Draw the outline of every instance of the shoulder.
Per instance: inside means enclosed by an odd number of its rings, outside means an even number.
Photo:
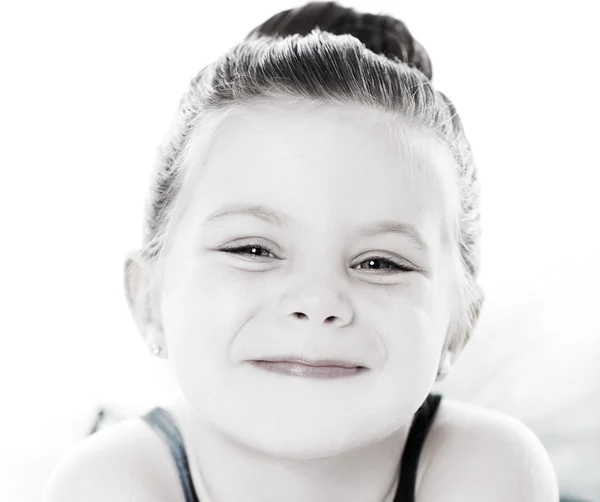
[[[531,502],[559,502],[558,482],[547,452],[536,435],[526,425],[511,417],[499,412],[446,398],[443,398],[423,449],[422,456],[423,463],[420,482],[417,486],[417,501],[422,502],[452,502],[524,500]]]
[[[175,465],[168,465],[169,455],[165,450],[167,446],[156,435],[140,418],[134,418],[110,426],[87,437],[65,456],[52,473],[46,485],[44,493],[44,502],[68,502],[84,500],[91,502],[143,501],[147,502],[176,501],[183,500],[182,493],[178,493],[179,486]]]

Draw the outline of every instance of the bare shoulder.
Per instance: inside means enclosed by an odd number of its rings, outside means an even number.
[[[485,500],[489,502],[504,501],[559,502],[558,484],[554,470],[546,451],[536,435],[524,424],[506,414],[466,403],[444,398],[441,403],[421,455],[419,478],[417,482],[417,501],[422,502],[471,502]]]
[[[169,456],[165,445],[141,419],[133,418],[110,426],[86,438],[64,457],[52,473],[45,487],[44,502],[69,502],[85,500],[91,502],[145,501],[150,502],[176,501],[183,500],[174,465],[168,465]]]

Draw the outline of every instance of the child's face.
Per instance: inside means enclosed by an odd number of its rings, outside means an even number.
[[[165,280],[161,294],[161,320],[171,364],[190,407],[216,427],[258,450],[293,457],[327,456],[384,438],[409,421],[433,386],[449,320],[453,275],[442,235],[444,196],[441,169],[452,170],[450,155],[411,127],[407,140],[392,140],[376,110],[352,115],[333,108],[309,111],[282,109],[247,110],[224,120],[203,166],[200,159],[190,158],[190,169],[202,170],[198,183],[190,188],[186,211],[174,235],[165,263]],[[266,371],[247,361],[286,355],[316,359],[347,359],[368,368],[357,375],[328,379],[308,378]],[[427,246],[420,248],[412,238],[397,232],[369,234],[362,232],[385,220],[411,225]],[[277,214],[282,225],[243,212],[208,221],[207,216],[228,207],[260,206]],[[239,255],[218,250],[244,246]]]

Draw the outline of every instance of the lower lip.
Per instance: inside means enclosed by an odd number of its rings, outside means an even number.
[[[367,368],[359,367],[351,367],[351,368],[336,366],[314,366],[292,362],[266,361],[251,361],[252,364],[267,371],[283,374],[308,378],[324,378],[326,379],[353,376],[364,372]]]

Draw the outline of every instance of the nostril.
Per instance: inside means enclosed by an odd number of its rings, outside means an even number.
[[[298,318],[304,318],[308,317],[304,314],[300,312],[297,312],[293,314]]]

